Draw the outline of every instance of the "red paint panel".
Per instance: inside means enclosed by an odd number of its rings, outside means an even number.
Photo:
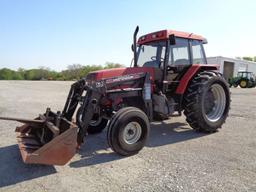
[[[143,44],[149,42],[155,41],[164,40],[168,38],[168,32],[167,30],[163,30],[161,31],[150,33],[140,37],[138,41],[138,44]]]
[[[176,94],[184,94],[184,92],[185,92],[189,82],[194,76],[198,71],[200,68],[204,68],[205,70],[209,69],[213,70],[213,69],[217,70],[218,69],[218,65],[210,65],[204,64],[206,65],[198,64],[193,64],[188,70],[182,78],[176,90]]]
[[[95,79],[93,80],[99,80],[107,78],[115,77],[119,76],[132,74],[144,72],[148,72],[150,75],[150,79],[153,80],[154,78],[154,68],[148,67],[134,67],[130,68],[117,68],[101,70],[95,71],[90,73],[90,75],[95,76]]]
[[[205,38],[200,35],[195,34],[191,33],[178,31],[172,30],[168,30],[168,36],[173,34],[174,35],[177,37],[185,38],[190,39],[201,40],[205,40],[203,39]]]
[[[87,78],[89,77],[90,80],[99,80],[108,78],[115,77],[132,74],[140,73],[144,72],[145,74],[146,72],[149,73],[151,82],[151,87],[152,93],[154,90],[154,68],[152,67],[133,67],[131,68],[117,68],[101,70],[95,71],[88,74]],[[123,88],[125,88],[124,86]]]
[[[151,33],[145,35],[140,37],[138,41],[138,43],[139,45],[144,44],[150,42],[162,40],[166,40],[168,39],[170,35],[176,35],[174,36],[188,39],[202,40],[201,41],[205,39],[202,36],[191,33],[184,32],[172,30],[161,30],[163,31],[159,31]]]

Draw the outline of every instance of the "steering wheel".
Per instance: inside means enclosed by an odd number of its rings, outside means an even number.
[[[157,59],[157,57],[156,56],[152,56],[151,59],[152,61],[156,61]],[[161,57],[160,60],[161,62],[164,61],[164,58]]]

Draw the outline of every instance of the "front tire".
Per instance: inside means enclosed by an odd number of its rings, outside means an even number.
[[[214,132],[221,127],[227,118],[230,106],[230,94],[228,85],[225,80],[220,73],[215,72],[211,71],[204,71],[195,76],[190,83],[184,96],[184,112],[187,121],[192,128],[198,131],[207,132]]]
[[[148,137],[150,127],[148,118],[144,112],[139,109],[135,107],[125,107],[116,112],[112,118],[109,124],[107,136],[108,143],[112,150],[119,154],[124,156],[128,156],[133,155],[139,152],[144,146]]]

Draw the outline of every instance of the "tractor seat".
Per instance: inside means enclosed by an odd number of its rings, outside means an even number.
[[[143,67],[152,67],[159,68],[159,62],[154,60],[155,61],[148,61],[144,63]]]
[[[189,64],[189,60],[187,59],[177,59],[176,61],[175,59],[174,65],[188,65]]]

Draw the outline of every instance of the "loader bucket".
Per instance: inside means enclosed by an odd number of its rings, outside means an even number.
[[[44,115],[40,115],[36,119],[32,120],[16,119],[17,121],[22,122],[26,122],[25,124],[16,128],[18,145],[24,163],[33,164],[61,165],[65,164],[74,156],[76,152],[77,142],[77,133],[78,129],[76,125],[62,117],[58,114],[52,112],[48,109]]]

